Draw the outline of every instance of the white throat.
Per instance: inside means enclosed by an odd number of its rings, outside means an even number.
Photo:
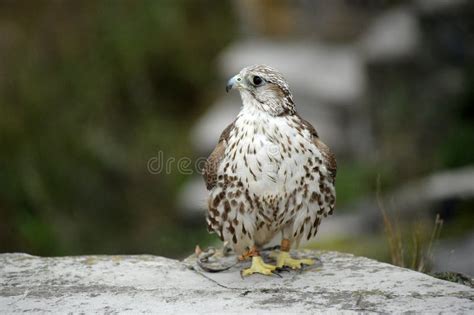
[[[266,113],[272,116],[278,116],[283,112],[283,108],[281,104],[281,100],[269,95],[262,95],[264,101],[259,100],[247,90],[240,90],[241,100],[242,98],[243,109],[247,109],[251,110],[253,108]]]

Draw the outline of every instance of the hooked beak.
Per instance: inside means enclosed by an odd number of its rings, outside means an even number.
[[[228,92],[234,88],[235,87],[240,87],[241,85],[241,79],[239,75],[236,75],[229,79],[226,85],[226,92]]]

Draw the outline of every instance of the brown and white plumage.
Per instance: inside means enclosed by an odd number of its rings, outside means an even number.
[[[278,71],[267,66],[259,65],[245,68],[237,75],[230,80],[228,88],[236,87],[240,90],[243,106],[235,121],[226,128],[220,137],[216,147],[207,160],[204,171],[204,178],[209,192],[207,221],[209,230],[216,232],[221,239],[227,241],[233,246],[237,253],[241,253],[255,246],[263,246],[279,233],[286,239],[298,243],[303,239],[309,239],[315,236],[322,218],[333,213],[336,197],[335,190],[336,160],[327,146],[322,142],[313,126],[297,114],[291,93],[286,81]]]

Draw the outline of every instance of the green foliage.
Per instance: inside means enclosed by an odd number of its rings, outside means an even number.
[[[474,208],[474,199],[467,199],[465,200],[459,200],[455,202],[450,202],[446,216],[446,222],[445,227],[443,231],[443,235],[448,236],[448,238],[453,239],[459,238],[460,239],[464,238],[472,232],[474,220],[474,212],[472,211]]]
[[[2,53],[0,84],[0,219],[8,220],[8,227],[0,231],[1,251],[15,250],[45,255],[56,254],[149,252],[178,254],[194,244],[179,236],[183,229],[175,229],[176,240],[160,241],[158,235],[170,226],[180,226],[173,200],[181,180],[179,174],[153,175],[147,171],[147,162],[159,149],[171,156],[192,156],[187,137],[190,123],[215,96],[210,92],[216,81],[215,57],[233,36],[229,2],[216,2],[211,5],[196,1],[109,1],[91,2],[30,2],[28,8],[17,2],[0,3],[0,18],[6,27],[1,28],[0,45]],[[204,233],[195,232],[196,237],[202,239]]]
[[[439,146],[438,155],[443,168],[453,168],[471,164],[474,160],[474,149],[472,144],[474,143],[474,125],[460,124],[449,131],[447,136],[443,143]]]
[[[413,220],[410,222],[401,223],[396,212],[395,215],[388,210],[382,200],[381,193],[380,179],[377,180],[377,191],[376,196],[379,209],[382,215],[384,228],[392,264],[402,267],[407,267],[414,270],[422,272],[430,271],[433,258],[433,252],[434,244],[439,238],[444,222],[438,213],[430,232],[426,220]]]
[[[349,210],[351,202],[356,202],[362,196],[366,196],[372,194],[376,189],[377,177],[380,176],[384,183],[385,187],[392,187],[395,176],[396,177],[388,166],[381,163],[375,163],[371,165],[358,162],[346,163],[342,161],[338,163],[338,170],[336,184],[338,210],[343,209]]]
[[[440,60],[433,64],[426,65],[421,60],[419,61],[373,70],[371,83],[373,94],[368,102],[371,107],[378,151],[377,160],[383,167],[389,176],[382,179],[385,187],[387,179],[394,186],[425,176],[437,170],[461,167],[474,163],[474,148],[471,144],[474,139],[474,114],[472,105],[474,100],[474,66],[465,60],[465,67],[454,67],[456,75],[442,75],[441,69],[447,69],[446,60]],[[450,88],[455,82],[457,76],[463,78],[463,84],[455,88]]]
[[[457,97],[451,106],[453,110],[454,121],[449,126],[436,153],[438,160],[439,167],[444,168],[453,168],[468,165],[474,163],[474,134],[474,109],[473,105],[474,101],[474,64],[465,68],[467,82],[464,93]]]

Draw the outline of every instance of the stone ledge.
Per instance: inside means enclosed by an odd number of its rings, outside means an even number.
[[[249,311],[261,313],[283,312],[288,313],[313,313],[318,311],[379,312],[433,312],[466,313],[474,311],[474,289],[458,284],[436,279],[427,275],[365,258],[334,252],[306,251],[302,254],[319,257],[322,265],[299,272],[294,271],[281,273],[281,277],[268,277],[257,275],[242,279],[236,267],[217,273],[206,273],[197,268],[193,256],[184,262],[150,255],[130,256],[85,256],[44,258],[21,254],[0,254],[0,313],[28,312],[85,313],[105,312],[195,313],[217,314],[222,312],[239,313]]]

